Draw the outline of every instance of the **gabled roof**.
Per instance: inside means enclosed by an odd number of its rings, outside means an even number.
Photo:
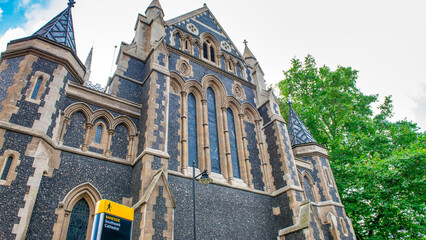
[[[300,119],[291,106],[291,103],[289,103],[289,109],[288,130],[290,138],[291,144],[293,146],[299,144],[312,143],[316,143],[316,141],[302,121]]]
[[[242,60],[242,55],[236,47],[235,45],[222,27],[213,14],[207,6],[208,5],[204,4],[203,7],[200,8],[187,13],[169,20],[165,22],[168,26],[175,25],[181,22],[183,22],[202,14],[206,12],[210,15],[217,26],[222,33],[230,43],[232,47],[236,51],[238,55],[237,57],[240,57]]]
[[[45,25],[33,34],[33,36],[41,36],[49,39],[61,44],[70,47],[76,54],[76,47],[74,35],[73,24],[72,18],[71,9],[74,5],[75,2],[73,0],[69,0],[68,7],[51,20]]]

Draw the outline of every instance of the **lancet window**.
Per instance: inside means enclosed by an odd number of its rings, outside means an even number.
[[[198,160],[197,127],[197,113],[196,102],[194,94],[190,93],[188,96],[188,150],[189,148],[188,155],[188,165],[194,168],[193,163],[194,161],[195,163],[195,167],[198,167]]]
[[[208,38],[203,42],[203,58],[215,63],[216,62],[215,53],[215,46],[212,40]]]
[[[39,91],[42,81],[43,80],[42,77],[39,77],[34,87],[33,94],[32,92],[31,99],[35,100],[37,97],[37,95]]]
[[[233,177],[236,178],[241,178],[239,162],[238,150],[237,143],[236,132],[234,119],[234,115],[231,109],[228,108],[226,112],[227,114],[228,126],[229,136],[230,150],[232,163],[232,167]]]
[[[4,165],[3,171],[2,172],[1,177],[0,179],[2,180],[6,180],[7,178],[7,176],[9,172],[13,161],[13,157],[11,156],[9,156]]]
[[[66,239],[83,240],[85,240],[87,235],[89,219],[90,215],[90,209],[88,204],[84,198],[82,198],[75,204],[71,213],[70,220],[68,228],[67,235]]]
[[[217,118],[216,105],[216,100],[214,91],[209,87],[207,90],[207,95],[208,117],[209,133],[210,149],[211,171],[213,172],[220,173],[220,160],[219,153],[218,130]]]

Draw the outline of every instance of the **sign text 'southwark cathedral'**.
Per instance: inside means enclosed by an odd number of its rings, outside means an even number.
[[[133,42],[120,45],[116,71],[104,90],[89,83],[91,52],[84,65],[77,56],[71,12],[74,2],[70,1],[67,8],[31,36],[11,41],[1,55],[0,76],[0,239],[89,239],[94,221],[95,203],[104,198],[134,208],[132,239],[193,239],[192,204],[192,169],[196,167],[196,175],[205,168],[214,182],[206,186],[197,184],[197,236],[203,239],[355,239],[352,225],[342,205],[330,167],[326,149],[318,144],[292,109],[286,122],[280,115],[278,101],[271,90],[267,90],[259,62],[247,46],[241,54],[206,5],[193,11],[166,21],[159,0],[153,0],[144,14],[138,14]]]

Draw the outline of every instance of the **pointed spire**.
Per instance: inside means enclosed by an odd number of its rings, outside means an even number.
[[[91,72],[91,67],[93,51],[93,44],[92,47],[90,50],[85,62],[86,72],[84,76],[84,82],[90,81],[89,80]]]
[[[298,144],[311,143],[316,143],[316,141],[311,134],[307,128],[304,124],[300,119],[291,106],[291,102],[290,101],[288,102],[289,108],[288,130],[289,134],[292,147],[293,146]]]
[[[153,18],[159,11],[161,15],[163,17],[164,17],[164,13],[161,5],[159,1],[160,0],[153,0],[146,10],[145,13],[148,17],[152,16]]]
[[[51,20],[45,25],[32,35],[35,36],[41,36],[49,39],[61,44],[70,47],[76,54],[76,48],[74,34],[72,17],[71,10],[75,3],[75,1],[69,0],[68,7]]]
[[[252,59],[256,61],[257,63],[257,61],[254,55],[248,47],[247,45],[248,41],[246,40],[244,40],[245,47],[243,55],[243,57],[245,60]]]

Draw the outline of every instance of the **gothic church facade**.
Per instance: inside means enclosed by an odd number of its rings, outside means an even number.
[[[89,82],[92,50],[84,65],[77,56],[71,13],[74,2],[70,1],[67,8],[30,37],[11,41],[1,56],[0,75],[0,239],[90,239],[95,205],[98,200],[107,199],[132,207],[135,211],[132,235],[133,239],[192,239],[192,171],[194,167],[197,174],[206,169],[214,183],[205,186],[196,183],[197,197],[197,236],[202,239],[355,239],[353,229],[341,202],[331,170],[326,149],[317,143],[291,107],[288,122],[280,115],[278,102],[272,91],[266,89],[263,71],[254,55],[246,45],[243,54],[240,53],[206,5],[196,10],[166,21],[159,0],[153,0],[144,14],[137,15],[134,40],[129,44],[122,43],[117,59],[117,69],[104,90]]]

